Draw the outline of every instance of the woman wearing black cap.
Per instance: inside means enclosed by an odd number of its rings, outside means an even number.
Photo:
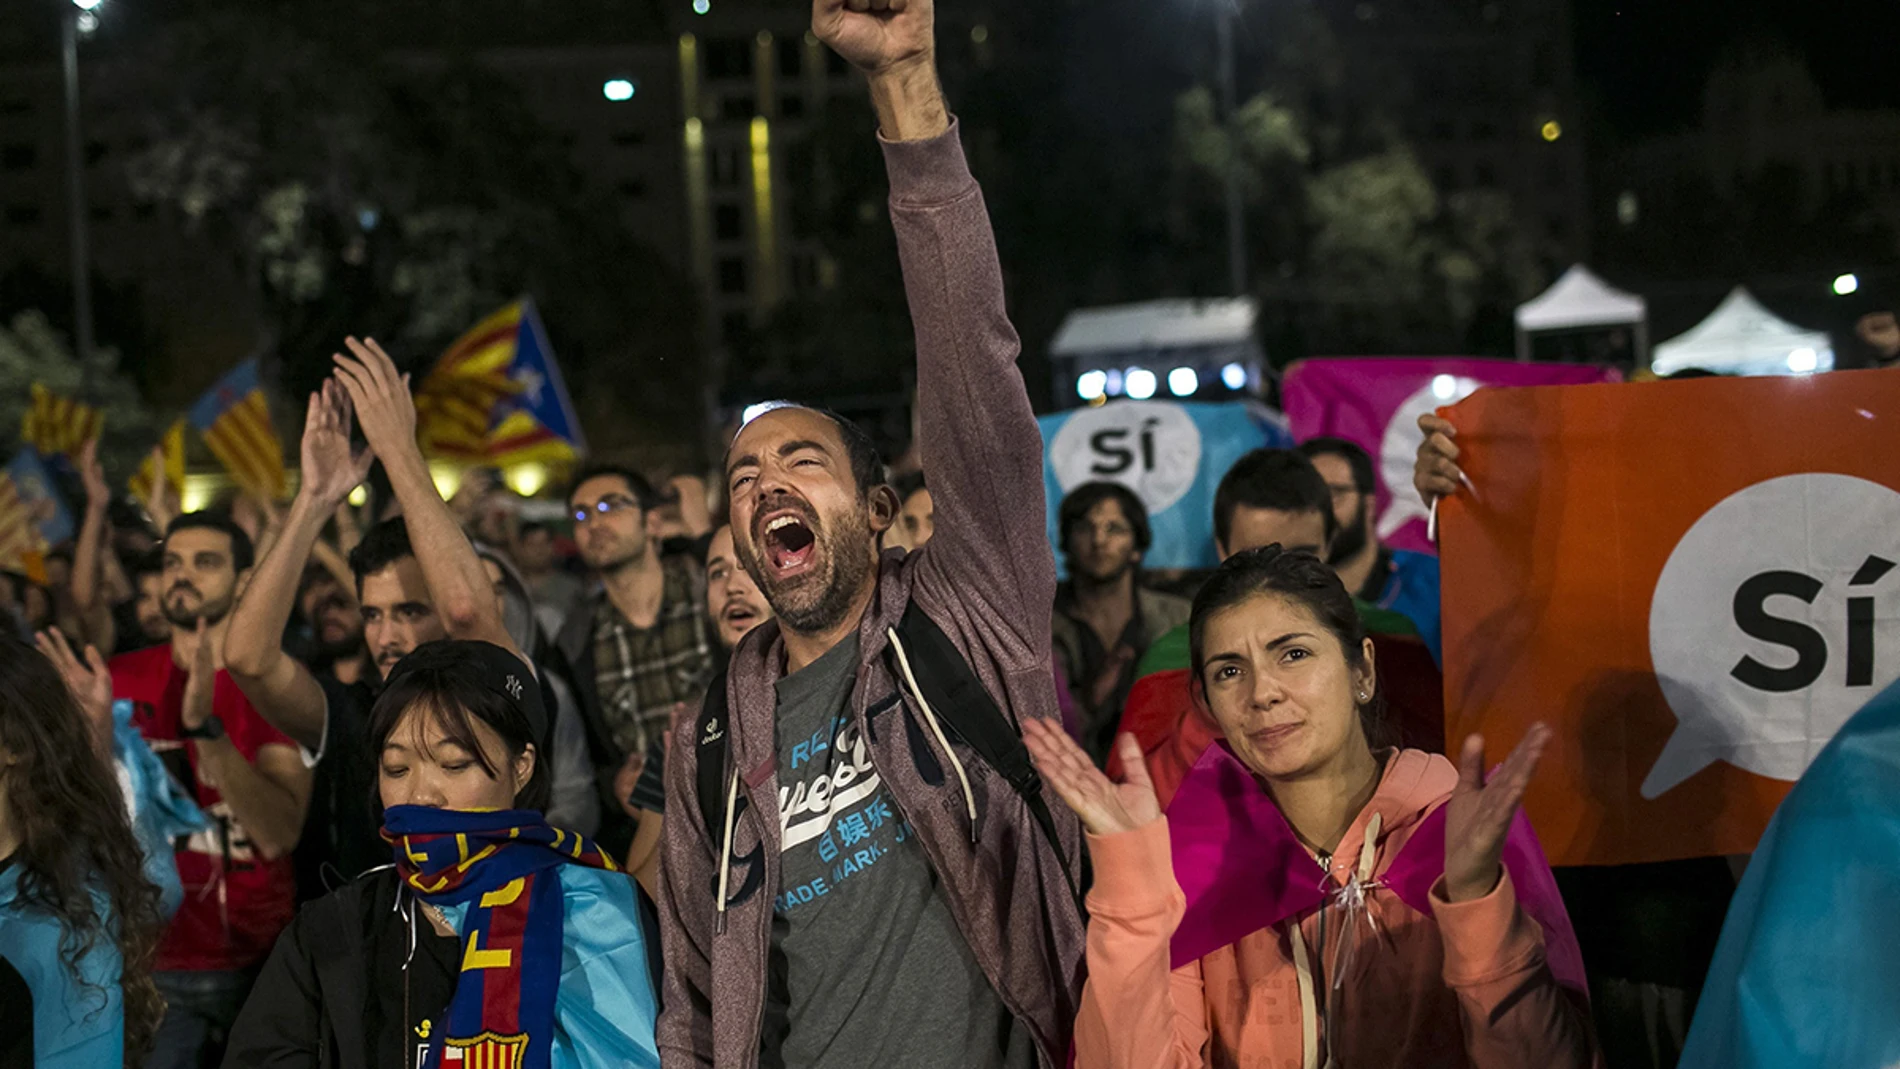
[[[633,883],[587,840],[545,822],[551,777],[543,749],[549,726],[536,677],[503,628],[485,572],[433,486],[415,445],[414,416],[405,384],[381,350],[352,343],[356,361],[339,360],[339,374],[370,443],[390,474],[433,600],[456,638],[421,645],[394,667],[370,714],[369,746],[378,761],[377,789],[394,862],[305,907],[275,948],[233,1030],[224,1064],[235,1068],[507,1066],[528,1069],[659,1066],[653,1031],[658,1008]],[[328,390],[328,404],[312,403],[313,418],[349,418]]]

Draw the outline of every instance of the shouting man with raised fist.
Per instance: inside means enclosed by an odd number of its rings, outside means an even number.
[[[667,976],[659,1040],[664,1065],[1055,1069],[1065,1064],[1080,991],[1083,950],[1079,827],[1072,813],[1044,801],[1020,734],[1023,723],[1056,717],[1048,619],[1055,569],[1045,535],[1041,441],[1016,361],[1020,343],[1005,314],[1000,269],[983,198],[968,169],[936,78],[932,0],[814,0],[813,31],[867,76],[891,181],[890,204],[916,336],[920,440],[937,516],[933,541],[914,553],[877,551],[899,505],[862,430],[825,411],[785,404],[750,422],[725,458],[735,550],[777,615],[742,641],[691,728],[682,722],[668,766],[662,903]]]

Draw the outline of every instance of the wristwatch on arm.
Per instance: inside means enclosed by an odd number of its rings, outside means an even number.
[[[207,716],[202,724],[196,728],[181,725],[180,736],[185,739],[198,739],[211,740],[222,739],[226,737],[226,732],[220,718],[215,713]]]

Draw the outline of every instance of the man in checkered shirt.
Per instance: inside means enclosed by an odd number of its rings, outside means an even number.
[[[660,743],[675,705],[699,701],[714,672],[717,646],[712,638],[703,595],[703,576],[697,563],[684,557],[661,557],[655,495],[650,483],[636,472],[618,467],[593,467],[583,472],[567,496],[581,556],[600,584],[571,611],[557,642],[572,669],[589,731],[589,741],[606,804],[600,842],[604,849],[623,855],[633,833],[613,784],[625,772],[630,778]]]

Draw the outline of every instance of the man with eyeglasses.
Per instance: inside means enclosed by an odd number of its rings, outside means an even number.
[[[675,705],[700,699],[715,670],[715,656],[703,594],[704,579],[696,562],[684,557],[662,557],[654,489],[644,477],[624,467],[594,466],[582,472],[567,496],[582,559],[598,581],[597,587],[573,607],[556,643],[572,669],[608,816],[624,814],[614,783],[635,777],[651,752],[660,747]],[[605,849],[623,854],[632,839],[632,825],[617,819],[603,825],[599,840]]]
[[[1350,593],[1362,602],[1403,615],[1412,622],[1435,660],[1440,660],[1440,579],[1437,559],[1427,554],[1393,548],[1380,543],[1374,523],[1376,488],[1373,463],[1368,453],[1355,443],[1340,438],[1318,437],[1301,444],[1298,451],[1309,459],[1327,485],[1337,526],[1327,559]]]

